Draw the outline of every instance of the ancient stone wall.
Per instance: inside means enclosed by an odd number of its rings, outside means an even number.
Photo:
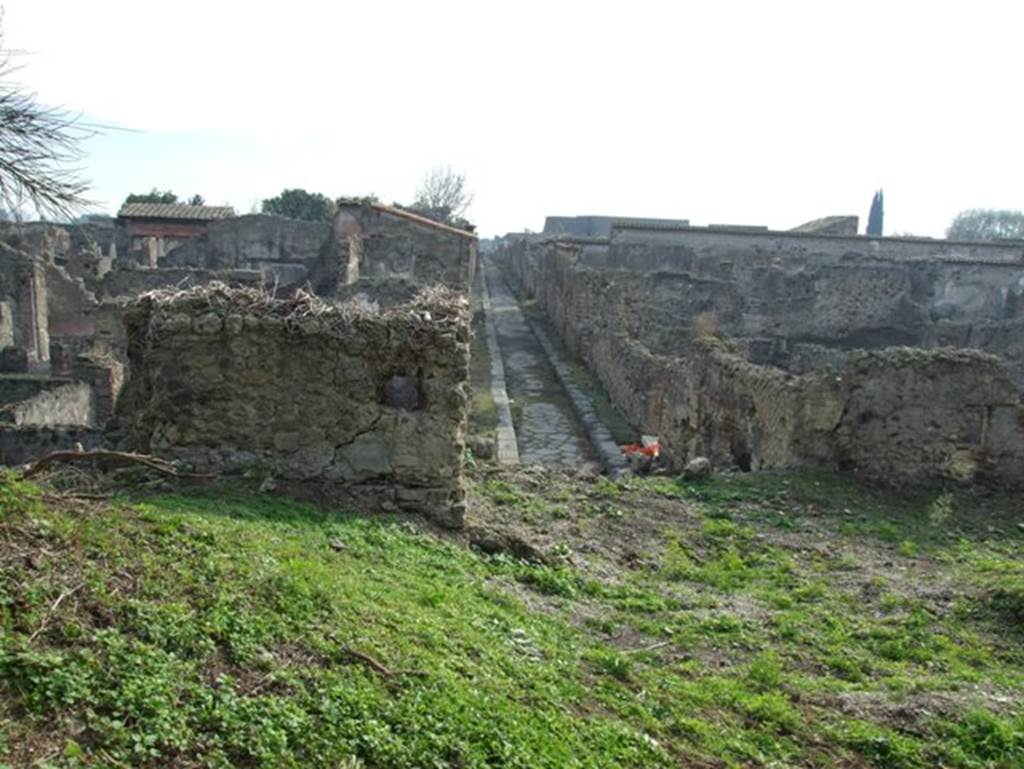
[[[1006,360],[1016,381],[1024,386],[1024,246],[926,240],[831,237],[786,233],[725,232],[698,229],[646,230],[619,228],[608,242],[567,241],[564,247],[573,249],[577,268],[593,270],[584,289],[575,280],[570,290],[599,296],[601,284],[615,287],[595,308],[616,318],[617,324],[655,351],[672,353],[697,324],[714,325],[716,334],[744,341],[751,360],[802,373],[839,363],[844,351],[894,346],[982,348]],[[529,279],[546,283],[540,270]]]
[[[689,221],[685,219],[667,219],[601,216],[585,216],[550,216],[546,217],[543,229],[543,235],[565,235],[573,237],[608,237],[611,233],[613,226],[619,223],[627,223],[648,226],[688,226]]]
[[[403,278],[421,285],[443,285],[465,293],[470,290],[477,267],[477,238],[473,233],[435,222],[409,212],[387,206],[372,205],[341,205],[334,230],[361,242],[357,276],[364,279]]]
[[[12,223],[0,223],[0,242],[11,250],[36,258],[48,264],[64,269],[72,278],[84,280],[89,288],[93,288],[92,282],[109,270],[116,259],[118,253],[127,253],[127,237],[123,228],[116,227],[111,220],[102,223],[54,224],[42,222]]]
[[[114,415],[116,402],[124,381],[125,373],[123,364],[110,355],[94,352],[78,356],[72,364],[70,373],[73,380],[88,385],[91,396],[92,424],[102,429]],[[74,424],[50,420],[50,424]]]
[[[0,250],[0,302],[4,303],[0,314],[0,339],[6,340],[5,346],[16,348],[23,351],[27,369],[42,370],[48,366],[50,341],[47,311],[47,293],[46,266],[43,262],[11,249]]]
[[[462,459],[468,404],[468,312],[465,300],[445,292],[428,293],[409,304],[377,313],[358,305],[329,306],[306,294],[287,301],[271,300],[260,293],[215,285],[184,292],[144,295],[125,314],[129,337],[128,378],[119,400],[113,433],[123,446],[184,460],[205,471],[259,466],[280,479],[365,494],[387,508],[421,511],[445,525],[460,526],[464,509]]]
[[[92,386],[86,382],[55,378],[39,378],[31,381],[33,392],[18,397],[12,390],[22,390],[26,388],[12,388],[12,380],[0,375],[0,429],[6,429],[7,425],[24,426],[53,425],[95,427],[95,413]],[[24,385],[28,381],[17,383]]]
[[[49,332],[50,368],[52,373],[62,376],[70,375],[74,360],[80,355],[93,351],[96,346],[96,327],[100,316],[109,309],[100,304],[93,293],[87,289],[83,280],[70,277],[66,271],[54,265],[46,265],[46,309]]]
[[[51,378],[44,374],[9,374],[0,376],[0,404],[7,406],[33,397],[49,388],[65,383],[70,380],[58,380],[54,383]]]
[[[0,226],[0,246],[5,252],[32,255],[45,261],[53,263],[66,258],[72,249],[72,240],[68,227],[42,222],[2,222]]]
[[[766,332],[784,334],[786,312],[802,317],[806,309],[780,307],[774,317],[762,311],[763,328],[746,339],[735,332],[751,328],[754,304],[775,288],[737,281],[729,263],[688,271],[664,271],[666,258],[693,259],[692,255],[636,255],[632,260],[652,269],[624,269],[629,260],[615,259],[614,243],[566,241],[512,245],[501,255],[553,321],[570,349],[587,363],[625,416],[641,431],[659,435],[667,455],[677,466],[693,455],[709,455],[717,464],[759,469],[805,466],[839,468],[876,476],[916,480],[985,477],[1012,484],[1024,483],[1024,417],[1014,373],[997,357],[967,350],[887,348],[864,352],[829,346],[828,366],[816,362],[800,376],[780,366],[765,365],[757,343]],[[993,273],[969,266],[994,287],[1000,275],[1009,276],[1012,294],[1014,267],[993,259]],[[839,267],[820,282],[809,282],[815,290],[846,278]],[[771,265],[784,273],[789,266],[777,257]],[[853,265],[851,291],[863,274]],[[984,318],[985,302],[972,307]],[[749,285],[751,297],[738,289]],[[767,312],[769,301],[756,306]]]
[[[82,356],[70,365],[66,377],[47,374],[0,374],[0,425],[52,425],[102,427],[113,414],[114,404],[123,380],[123,368],[117,361],[110,359],[92,359]]]
[[[84,223],[65,226],[70,238],[70,251],[57,261],[72,278],[82,278],[90,289],[94,288],[93,281],[100,279],[119,261],[119,255],[128,255],[130,242],[125,228],[116,226],[113,220],[101,223]]]
[[[15,466],[28,463],[54,451],[75,449],[79,446],[86,450],[97,448],[102,444],[102,432],[97,429],[85,427],[50,426],[30,426],[26,427],[6,428],[0,430],[0,465]]]
[[[187,288],[215,281],[241,286],[258,286],[263,284],[264,276],[260,271],[249,269],[230,269],[216,270],[185,267],[170,267],[149,269],[120,269],[109,272],[97,284],[97,294],[99,299],[118,298],[133,298],[148,291],[166,288]]]
[[[14,317],[14,309],[13,302],[9,297],[5,299],[0,299],[0,351],[5,349],[14,347],[15,340]]]
[[[326,249],[335,253],[337,264],[335,271],[343,270],[347,257],[347,243],[334,241],[331,223],[306,221],[262,214],[252,214],[211,222],[202,236],[188,241],[170,251],[160,261],[160,266],[167,268],[188,268],[196,270],[252,270],[261,274],[268,285],[289,286],[303,283]]]

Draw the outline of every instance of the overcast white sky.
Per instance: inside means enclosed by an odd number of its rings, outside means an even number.
[[[261,199],[293,185],[335,196],[374,193],[386,201],[410,202],[419,179],[432,165],[449,164],[466,174],[477,198],[469,214],[485,235],[542,226],[545,214],[600,214],[689,218],[695,223],[759,223],[783,229],[825,214],[859,214],[864,225],[873,191],[883,187],[887,230],[939,236],[956,212],[969,206],[1024,208],[1024,174],[1021,42],[1024,2],[869,0],[662,2],[485,2],[319,2],[82,0],[3,0],[5,45],[30,52],[18,77],[44,101],[84,112],[90,119],[139,131],[111,131],[90,142],[86,171],[96,199],[113,212],[126,194],[159,187],[248,210]]]

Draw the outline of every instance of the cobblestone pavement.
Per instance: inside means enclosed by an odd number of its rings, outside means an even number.
[[[545,355],[542,347],[528,326],[516,301],[499,269],[486,258],[483,262],[491,301],[495,328],[505,368],[506,387],[511,398],[521,464],[597,470],[599,466],[596,457],[585,436],[568,399]]]

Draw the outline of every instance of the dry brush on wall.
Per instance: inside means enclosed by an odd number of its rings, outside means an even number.
[[[468,406],[469,323],[466,299],[442,289],[426,290],[410,303],[378,312],[366,304],[330,305],[301,291],[291,300],[275,300],[257,291],[214,284],[182,292],[154,292],[140,297],[125,313],[129,342],[129,374],[119,403],[114,432],[120,446],[183,460],[202,471],[261,467],[282,481],[314,484],[323,489],[346,489],[380,507],[423,512],[444,525],[460,526],[464,509],[462,461]]]

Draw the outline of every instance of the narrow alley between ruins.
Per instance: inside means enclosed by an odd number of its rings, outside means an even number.
[[[540,343],[532,331],[503,274],[492,260],[484,258],[481,262],[491,301],[491,311],[503,362],[521,463],[527,465],[597,471],[601,466]]]

